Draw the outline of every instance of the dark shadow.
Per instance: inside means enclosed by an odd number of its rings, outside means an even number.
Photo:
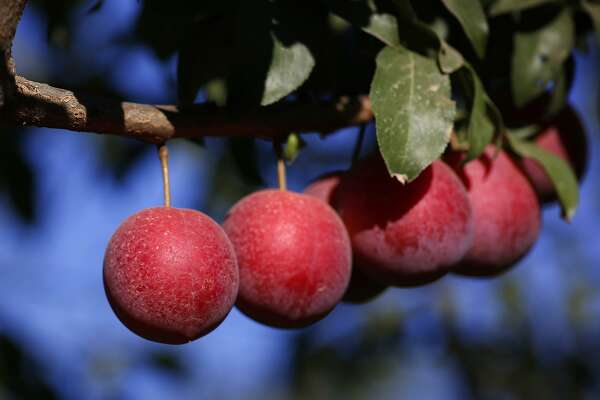
[[[456,152],[449,152],[444,156],[444,160],[454,171],[460,179],[468,192],[472,186],[470,180],[465,171],[464,154]],[[484,174],[484,178],[488,176],[491,172],[495,155],[487,151],[480,155],[477,159],[469,161],[466,163],[475,162],[482,164],[483,168],[485,169]]]
[[[9,399],[38,400],[48,400],[60,398],[57,394],[44,378],[45,374],[40,366],[30,358],[23,348],[4,334],[0,334],[0,392],[3,396],[7,395]]]
[[[26,129],[16,129],[1,129],[2,134],[1,136],[3,145],[0,148],[0,193],[6,193],[13,211],[20,217],[22,221],[28,224],[32,224],[36,222],[37,215],[36,188],[36,177],[35,172],[25,154],[23,145],[27,135]]]
[[[347,289],[344,295],[343,300],[344,302],[354,304],[362,304],[372,300],[384,292],[387,288],[387,286],[379,283],[371,279],[362,272],[355,262],[352,269],[351,278]]]

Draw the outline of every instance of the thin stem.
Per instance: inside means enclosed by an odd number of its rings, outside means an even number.
[[[166,143],[164,143],[158,146],[158,155],[160,160],[163,180],[164,204],[165,207],[171,207],[171,199],[169,177],[168,152],[167,148]]]
[[[361,124],[359,130],[356,140],[352,156],[351,165],[354,166],[358,160],[361,151],[366,129],[366,124]]]
[[[285,161],[283,155],[281,140],[278,138],[273,140],[273,147],[277,160],[277,170],[278,186],[281,191],[286,191],[286,170]]]
[[[277,169],[278,181],[279,189],[282,191],[286,191],[286,172],[285,161],[280,156],[277,161]]]

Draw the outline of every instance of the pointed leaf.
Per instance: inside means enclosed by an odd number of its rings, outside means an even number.
[[[496,0],[492,5],[489,10],[489,14],[492,16],[496,16],[502,14],[510,12],[519,11],[541,5],[546,3],[550,3],[560,1],[558,0]]]
[[[459,0],[441,0],[448,10],[456,17],[477,53],[480,58],[484,59],[487,41],[487,37],[489,30],[486,17],[482,5],[477,1],[466,2]]]
[[[427,50],[431,49],[438,52],[438,61],[440,69],[445,73],[449,74],[460,68],[465,63],[461,53],[444,41],[437,32],[427,25],[419,21],[410,3],[402,0],[395,0],[397,17],[390,14],[378,12],[374,2],[363,0],[349,2],[345,0],[324,0],[333,12],[346,20],[351,24],[358,27],[387,45],[393,47],[404,45],[412,49]]]
[[[484,150],[487,145],[491,142],[496,132],[503,133],[505,129],[501,114],[493,102],[489,97],[482,82],[474,68],[466,61],[464,67],[458,71],[457,75],[464,91],[464,96],[468,101],[468,117],[462,131],[463,135],[462,138],[468,142],[468,150],[466,156],[466,161],[477,158]]]
[[[324,0],[324,2],[329,8],[331,12],[346,20],[352,25],[356,26],[390,46],[397,46],[400,42],[398,36],[398,23],[395,16],[387,13],[379,12],[373,2],[366,0],[353,1],[339,0]]]
[[[578,186],[575,174],[569,164],[561,158],[543,149],[532,142],[524,140],[508,135],[509,143],[514,151],[521,156],[533,159],[541,165],[553,183],[557,193],[562,209],[563,216],[567,221],[571,220],[575,213],[579,199]]]
[[[275,35],[272,35],[273,41],[272,60],[268,70],[261,102],[263,106],[271,104],[281,99],[289,94],[302,85],[308,78],[315,64],[315,62],[309,50],[304,44],[297,42],[287,46],[282,43]]]
[[[401,47],[386,47],[378,55],[376,61],[376,71],[372,82],[370,94],[376,121],[378,145],[390,174],[402,182],[412,181],[432,162],[440,156],[449,141],[455,112],[454,102],[450,98],[450,82],[448,76],[442,74],[434,61]]]
[[[488,105],[489,100],[482,83],[477,74],[469,64],[465,69],[469,74],[472,87],[472,95],[471,106],[467,126],[467,136],[469,143],[469,148],[467,154],[467,160],[471,160],[476,158],[483,152],[485,148],[492,140],[496,127],[489,114]]]
[[[363,26],[362,29],[366,32],[376,37],[384,43],[390,46],[395,46],[400,44],[398,36],[398,26],[396,18],[392,15],[383,13],[379,14],[375,13],[370,16],[368,25]]]
[[[440,47],[438,55],[438,63],[441,70],[444,74],[449,74],[459,69],[464,65],[465,61],[463,57],[460,52],[455,49],[446,42],[440,39]]]
[[[517,106],[522,106],[543,92],[549,83],[558,76],[562,63],[566,61],[575,43],[575,30],[573,18],[569,10],[565,9],[548,24],[537,30],[524,32],[516,32],[514,39],[514,52],[512,62],[512,89],[515,102]]]
[[[313,56],[303,40],[305,37],[301,27],[297,22],[297,18],[310,18],[312,9],[308,7],[297,12],[306,12],[306,14],[293,16],[288,2],[274,2],[267,0],[258,0],[254,2],[242,2],[240,6],[235,39],[236,43],[235,59],[230,69],[228,77],[228,102],[230,106],[253,107],[257,105],[269,105],[283,98],[302,85],[308,78],[315,64]]]
[[[512,129],[509,130],[509,135],[515,138],[525,140],[533,137],[539,132],[541,128],[539,125],[534,124],[532,125],[527,125],[523,127]]]

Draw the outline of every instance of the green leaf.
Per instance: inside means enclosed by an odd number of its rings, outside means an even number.
[[[389,46],[396,46],[400,44],[398,36],[398,26],[396,18],[393,15],[384,13],[380,14],[375,13],[370,16],[368,24],[362,27],[363,31],[367,32]]]
[[[547,115],[551,116],[556,114],[567,105],[569,91],[572,81],[572,71],[568,69],[573,67],[571,60],[564,63],[561,67],[554,81],[554,86],[551,93],[547,111]]]
[[[489,9],[490,16],[495,16],[506,13],[511,12],[519,11],[523,10],[544,4],[549,3],[555,3],[561,0],[496,0]]]
[[[479,57],[484,59],[487,41],[487,37],[489,30],[485,14],[482,5],[477,1],[472,1],[468,2],[459,0],[441,0],[446,7],[457,19],[460,23],[465,33],[471,42]]]
[[[572,219],[575,213],[579,199],[578,186],[576,177],[568,162],[548,151],[541,148],[532,142],[523,140],[507,134],[511,148],[520,156],[530,158],[538,162],[543,168],[553,183],[557,193],[562,209],[563,216],[568,222]]]
[[[509,130],[509,135],[515,138],[519,139],[523,139],[523,140],[531,138],[540,132],[541,126],[534,124],[531,125],[527,125],[523,127],[512,129]]]
[[[297,42],[286,46],[274,35],[272,35],[273,43],[272,60],[267,73],[264,90],[261,101],[261,105],[265,106],[273,103],[281,99],[289,94],[302,85],[308,78],[315,64],[314,60],[309,49],[304,44]]]
[[[431,25],[427,25],[418,19],[410,3],[402,0],[395,0],[396,7],[401,18],[399,24],[402,39],[405,46],[413,50],[428,54],[432,51],[437,52],[437,58],[439,67],[442,72],[449,74],[461,68],[465,62],[462,54],[446,42],[443,38],[442,33],[436,30],[436,22]]]
[[[600,3],[589,0],[582,0],[582,6],[587,13],[591,19],[594,25],[597,39],[600,43]]]
[[[440,156],[449,141],[455,112],[455,104],[450,98],[450,81],[448,76],[442,74],[434,61],[402,47],[386,47],[377,55],[376,68],[371,87],[370,96],[375,116],[379,148],[391,175],[403,182],[410,182],[418,176],[420,172]]]
[[[512,62],[511,86],[516,106],[522,106],[545,91],[548,83],[557,77],[563,63],[569,56],[575,42],[575,30],[573,18],[569,10],[565,9],[546,25],[537,30],[524,32],[517,32],[514,37],[514,52]]]
[[[488,96],[483,85],[476,72],[469,64],[465,64],[464,72],[469,76],[467,80],[470,87],[470,110],[467,122],[466,132],[469,145],[466,160],[471,160],[476,158],[484,151],[486,147],[492,140],[497,127],[491,117],[488,105],[491,101]]]
[[[269,105],[283,98],[302,85],[308,78],[315,64],[313,56],[304,41],[305,35],[296,19],[310,19],[312,8],[296,9],[286,2],[273,2],[266,0],[258,0],[254,2],[242,2],[239,10],[236,40],[235,61],[231,67],[228,79],[228,103],[233,106],[244,106]]]
[[[396,46],[400,44],[398,36],[398,23],[395,16],[391,14],[379,12],[374,2],[363,0],[354,1],[340,0],[323,0],[332,13],[344,19],[353,25],[358,27],[367,33],[375,37],[384,43],[390,46]]]
[[[419,21],[410,3],[402,0],[395,0],[398,18],[390,14],[378,12],[373,1],[361,0],[357,1],[335,0],[324,0],[333,12],[390,47],[404,46],[411,49],[415,49],[423,53],[430,49],[437,52],[439,67],[445,73],[449,74],[460,68],[464,62],[463,55],[443,40],[437,32],[427,25]]]
[[[440,42],[440,46],[438,54],[438,62],[440,70],[445,74],[449,74],[459,69],[464,65],[465,61],[461,53],[455,49],[446,42],[438,38]]]

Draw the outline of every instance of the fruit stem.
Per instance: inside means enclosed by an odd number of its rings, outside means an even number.
[[[286,190],[286,172],[285,161],[280,156],[277,161],[277,168],[278,182],[279,188],[282,192]]]
[[[273,146],[277,159],[277,170],[278,186],[281,191],[286,191],[286,170],[285,161],[283,155],[281,142],[278,138],[273,141]]]
[[[351,165],[354,166],[358,160],[361,151],[366,129],[366,124],[361,124],[359,130],[354,147],[351,161]]]
[[[164,144],[158,145],[158,155],[160,160],[163,180],[164,204],[165,207],[170,207],[171,203],[169,176],[168,154],[168,150],[165,142]]]

